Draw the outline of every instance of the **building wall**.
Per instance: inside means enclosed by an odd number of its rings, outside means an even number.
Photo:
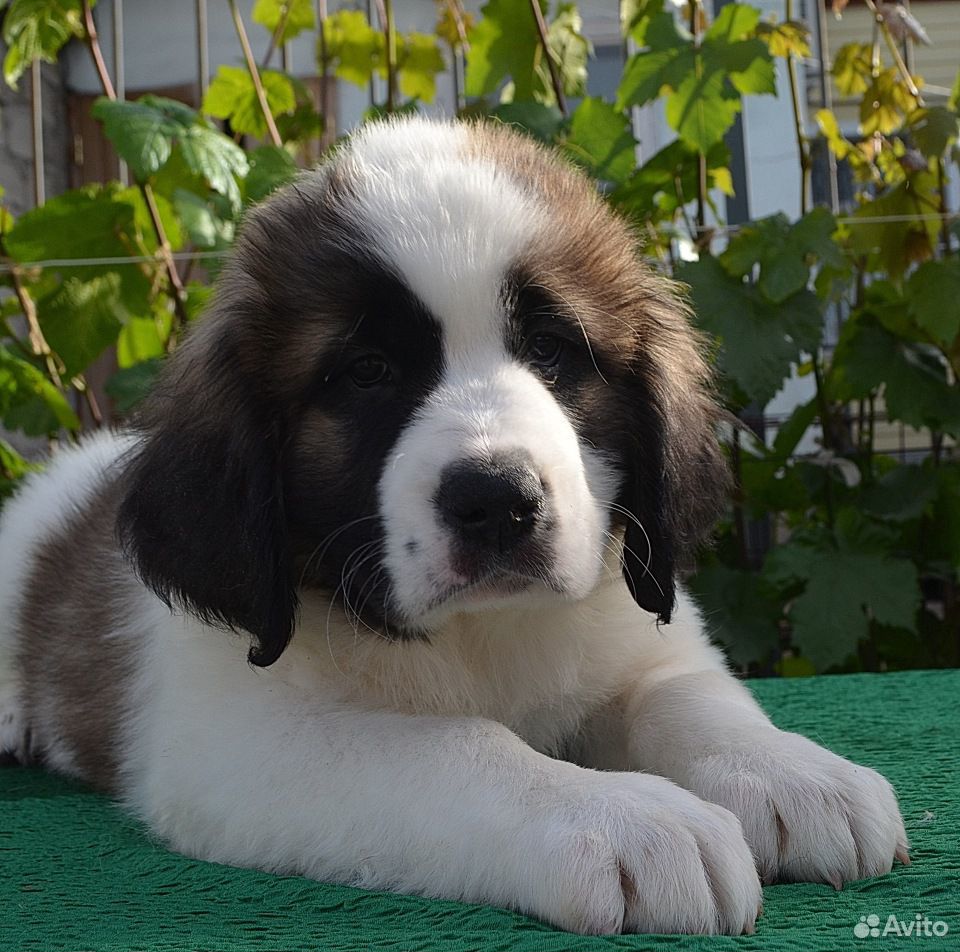
[[[4,202],[16,215],[34,206],[33,139],[31,119],[31,75],[29,69],[21,78],[18,90],[12,90],[0,79],[0,183],[5,191]],[[62,74],[57,66],[43,64],[41,68],[42,80],[43,132],[46,197],[58,194],[68,187],[68,158],[70,139],[66,117],[66,104]],[[0,60],[6,54],[6,47],[0,42]]]

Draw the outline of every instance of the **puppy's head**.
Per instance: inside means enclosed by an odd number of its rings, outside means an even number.
[[[292,634],[301,587],[323,588],[353,620],[389,638],[429,635],[453,612],[471,612],[533,598],[581,599],[598,584],[608,551],[622,552],[624,579],[640,606],[669,621],[674,599],[674,576],[715,518],[725,483],[702,360],[674,287],[639,264],[629,231],[608,211],[588,181],[551,154],[503,128],[410,120],[365,127],[322,169],[309,173],[252,212],[219,283],[213,307],[173,358],[141,418],[144,442],[128,471],[119,532],[147,584],[205,619],[248,630],[257,639],[250,660],[267,665],[279,656]]]

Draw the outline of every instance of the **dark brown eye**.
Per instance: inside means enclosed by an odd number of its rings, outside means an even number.
[[[563,353],[564,347],[564,342],[561,338],[546,334],[535,336],[529,340],[525,353],[526,359],[535,366],[548,369],[557,365]]]
[[[354,384],[362,388],[371,388],[391,380],[391,373],[389,365],[381,356],[370,354],[359,358],[351,363],[348,372]]]

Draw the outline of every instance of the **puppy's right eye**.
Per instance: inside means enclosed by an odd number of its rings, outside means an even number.
[[[381,357],[375,354],[368,354],[355,360],[349,365],[348,374],[355,385],[362,388],[371,388],[387,382],[391,379],[391,372],[389,364]]]

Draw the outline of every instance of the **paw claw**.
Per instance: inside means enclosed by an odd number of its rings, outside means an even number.
[[[903,865],[907,866],[911,865],[911,860],[907,846],[902,845],[898,845],[895,852],[895,858]]]

